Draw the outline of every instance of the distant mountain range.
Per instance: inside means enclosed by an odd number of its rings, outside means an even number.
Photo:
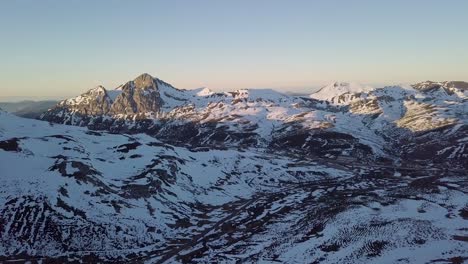
[[[57,263],[72,262],[95,263],[462,263],[468,261],[467,238],[468,200],[468,82],[426,82],[405,86],[370,87],[354,83],[334,82],[309,95],[289,95],[266,89],[247,89],[218,93],[208,89],[182,90],[147,74],[143,74],[112,91],[100,86],[50,107],[37,120],[21,118],[0,110],[0,261]]]
[[[58,102],[58,101],[51,100],[39,101],[35,101],[25,100],[27,101],[11,102],[0,102],[0,108],[8,112],[13,113],[21,117],[32,118],[38,118],[45,112],[49,109],[55,106]]]

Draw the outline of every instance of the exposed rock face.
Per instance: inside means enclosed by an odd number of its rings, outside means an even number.
[[[160,96],[158,84],[162,82],[147,74],[142,74],[134,80],[128,82],[118,89],[109,91],[100,85],[75,98],[65,100],[61,102],[55,107],[46,113],[41,119],[55,121],[57,116],[61,116],[68,112],[81,117],[88,116],[117,115],[130,115],[150,113],[154,113],[159,111],[163,102]]]
[[[58,104],[59,107],[67,108],[72,107],[78,113],[85,115],[100,115],[107,114],[111,107],[112,102],[107,93],[104,87],[98,86],[75,98],[63,101]]]
[[[159,112],[162,102],[159,92],[158,81],[148,74],[142,74],[133,81],[126,83],[121,89],[122,92],[117,97],[112,105],[112,109],[111,114],[136,114],[140,113]]]

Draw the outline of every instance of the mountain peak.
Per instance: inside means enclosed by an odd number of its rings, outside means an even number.
[[[335,81],[330,84],[323,87],[316,92],[310,95],[311,98],[322,100],[330,100],[335,97],[347,93],[352,94],[359,93],[368,92],[374,89],[373,87],[352,82],[339,82]]]
[[[136,76],[135,80],[140,79],[153,79],[155,78],[148,73],[144,73],[140,74],[137,78]]]
[[[88,91],[87,93],[97,94],[101,93],[105,93],[108,91],[101,85],[99,85],[89,90]]]
[[[209,96],[213,94],[214,94],[214,92],[208,88],[204,87],[201,88],[193,90],[196,95],[199,96]]]
[[[151,75],[147,73],[144,73],[135,78],[133,82],[134,82],[136,88],[146,88],[155,86],[154,84],[154,80],[155,80]]]

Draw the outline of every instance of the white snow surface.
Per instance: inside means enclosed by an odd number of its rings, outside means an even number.
[[[323,87],[316,92],[310,95],[310,97],[315,99],[322,100],[331,100],[335,97],[345,94],[349,94],[362,93],[368,92],[376,89],[367,85],[363,85],[358,83],[352,82],[334,82],[330,84]]]
[[[14,256],[18,252],[36,256],[80,256],[91,251],[108,260],[135,253],[148,263],[155,263],[161,259],[160,250],[208,230],[215,239],[199,243],[180,251],[179,257],[209,244],[209,250],[191,260],[198,263],[213,261],[220,263],[267,263],[272,261],[286,263],[304,263],[320,259],[325,263],[394,263],[402,259],[408,263],[424,263],[440,259],[466,257],[466,221],[459,213],[466,208],[466,187],[462,184],[467,175],[439,177],[436,183],[440,191],[414,191],[409,183],[429,176],[407,176],[405,170],[393,177],[363,168],[359,171],[340,166],[268,154],[261,149],[197,151],[165,144],[152,137],[142,134],[115,134],[21,118],[0,112],[0,142],[11,140],[18,142],[19,151],[0,149],[0,168],[2,183],[0,190],[1,219],[6,223],[0,234],[0,256]],[[267,107],[271,112],[265,113],[271,120],[280,119],[286,113],[291,118],[295,110],[280,105]],[[267,99],[260,102],[247,100],[238,103],[248,106],[252,118],[266,110],[252,106],[272,103]],[[325,111],[307,112],[307,119],[313,120],[330,118]],[[350,125],[341,123],[346,114],[338,114],[337,125],[342,129]],[[171,263],[183,263],[182,259],[175,255],[167,260]],[[55,230],[65,242],[58,241],[48,230]],[[235,228],[228,232],[229,223],[234,223]],[[66,242],[67,250],[60,244]],[[392,168],[389,175],[395,174]]]

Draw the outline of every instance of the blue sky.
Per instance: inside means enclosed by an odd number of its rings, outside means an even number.
[[[183,0],[159,1],[78,1],[19,0],[0,2],[0,96],[66,96],[75,95],[100,84],[111,89],[145,71],[180,88],[208,87],[215,90],[226,90],[250,87],[272,88],[284,90],[306,91],[335,80],[354,81],[371,84],[403,83],[427,80],[468,80],[468,1],[399,0],[385,1],[346,0],[262,1]]]

